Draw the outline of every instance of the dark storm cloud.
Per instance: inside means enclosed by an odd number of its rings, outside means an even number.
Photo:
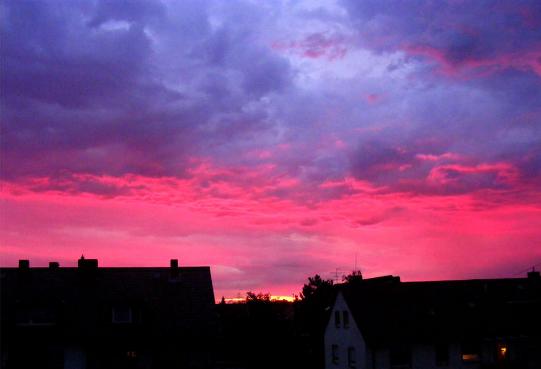
[[[360,32],[360,42],[380,50],[397,49],[418,46],[425,46],[438,50],[448,63],[458,65],[473,60],[491,59],[506,55],[532,51],[532,47],[539,48],[539,40],[541,36],[541,4],[536,0],[515,2],[490,0],[473,2],[459,1],[418,1],[414,3],[407,1],[346,1],[344,3]]]
[[[95,3],[81,2],[27,2],[11,1],[3,4],[5,22],[2,22],[2,117],[4,132],[2,144],[4,156],[3,177],[13,180],[21,176],[59,176],[63,173],[87,173],[99,175],[119,175],[130,173],[154,176],[161,175],[184,176],[189,156],[213,155],[214,145],[234,141],[236,136],[267,129],[264,111],[245,112],[245,106],[267,94],[284,90],[290,83],[291,74],[287,61],[254,44],[250,44],[245,32],[231,19],[225,19],[219,29],[211,30],[205,2],[167,5],[154,1],[100,1]],[[223,42],[223,33],[238,38],[243,32],[246,43]]]

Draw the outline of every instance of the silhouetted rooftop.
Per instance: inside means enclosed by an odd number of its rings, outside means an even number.
[[[486,337],[505,336],[540,336],[541,328],[541,282],[534,276],[527,278],[442,281],[420,282],[401,282],[398,277],[390,277],[362,280],[355,283],[339,285],[339,289],[343,294],[365,339],[373,344],[386,344],[394,342],[433,342],[439,340],[463,340]]]
[[[137,329],[150,337],[166,336],[181,331],[187,335],[204,335],[214,307],[214,297],[209,267],[100,267],[91,259],[85,259],[76,267],[60,267],[54,264],[49,267],[30,268],[25,262],[18,268],[0,268],[2,319],[3,329],[8,329],[14,323],[20,327],[26,324],[34,326],[41,324],[57,326],[68,334],[79,335],[106,335],[110,333],[112,308],[129,306],[132,311],[132,324],[125,329]],[[144,326],[146,330],[139,329]]]

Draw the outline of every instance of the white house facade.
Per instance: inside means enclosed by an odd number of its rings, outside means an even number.
[[[331,313],[331,317],[327,325],[325,332],[325,369],[340,369],[344,368],[359,369],[369,369],[368,363],[366,343],[341,292],[339,292],[337,296]]]

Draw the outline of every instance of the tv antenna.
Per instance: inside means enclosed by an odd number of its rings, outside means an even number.
[[[532,265],[529,267],[514,274],[512,275],[514,276],[521,275],[525,273],[525,272],[534,271],[536,266],[541,266],[541,262],[533,265]]]
[[[336,269],[335,267],[335,271],[329,272],[330,273],[334,276],[333,277],[332,279],[334,283],[339,282],[342,280],[343,272],[344,272],[342,268],[337,267]]]

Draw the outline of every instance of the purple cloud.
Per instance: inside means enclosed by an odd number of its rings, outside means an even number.
[[[311,203],[350,194],[351,189],[325,188],[320,185],[352,176],[392,191],[433,192],[429,176],[439,172],[453,193],[514,186],[539,177],[538,153],[540,145],[540,77],[533,56],[539,49],[540,7],[536,2],[478,2],[474,4],[418,2],[343,2],[306,8],[302,3],[291,9],[265,4],[204,2],[112,1],[54,3],[6,1],[2,31],[2,127],[3,180],[15,182],[44,177],[53,178],[50,188],[63,188],[67,177],[72,183],[65,191],[124,194],[124,188],[108,189],[81,181],[86,176],[141,176],[189,178],[204,159],[219,167],[268,168],[267,178],[278,183],[284,177],[296,180],[296,186],[274,186],[261,193]],[[495,182],[499,172],[456,172],[441,165],[499,167],[503,163],[516,169],[516,182]],[[435,161],[419,159],[424,155],[440,156],[448,153],[456,155]],[[519,63],[518,55],[527,55],[527,62]],[[245,187],[255,183],[245,178]]]

